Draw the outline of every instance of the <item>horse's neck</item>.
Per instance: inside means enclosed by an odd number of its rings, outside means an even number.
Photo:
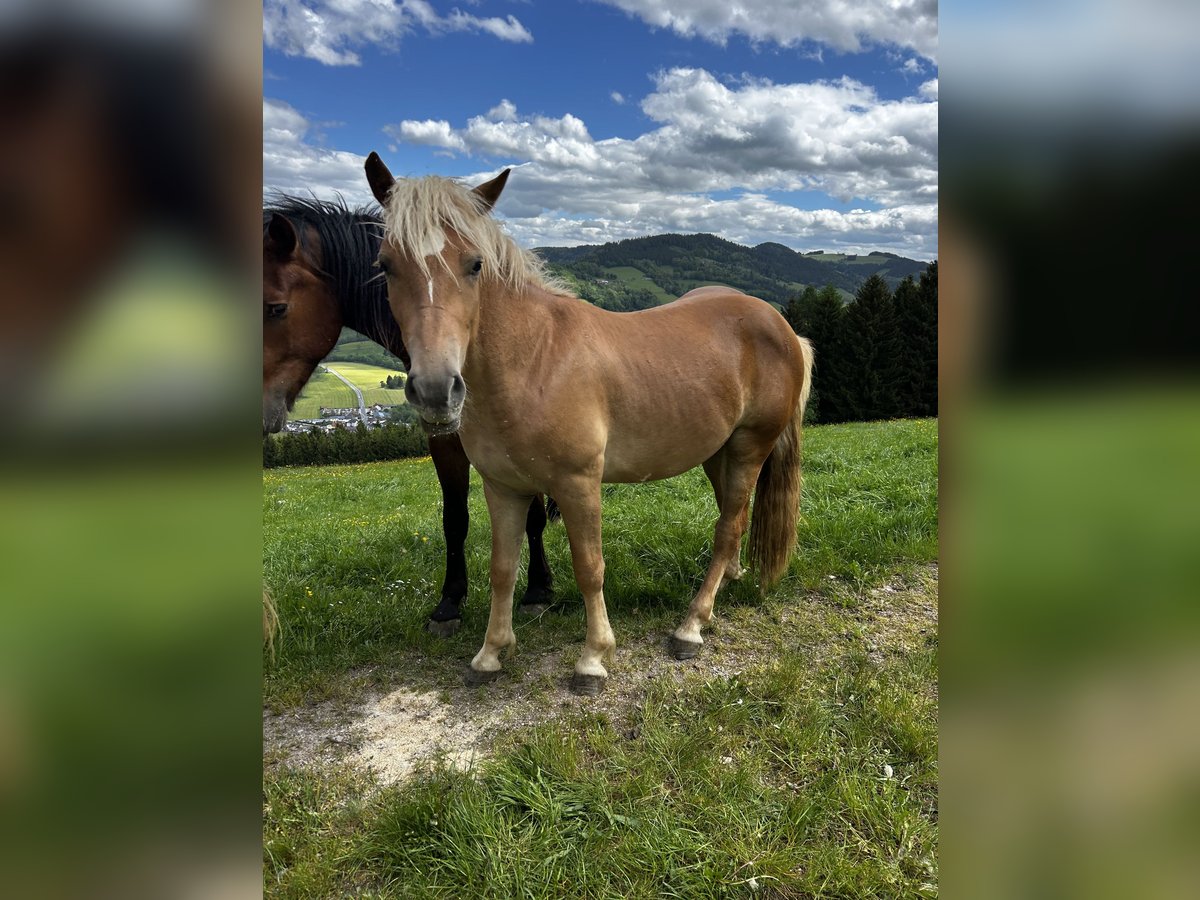
[[[482,297],[478,325],[472,336],[467,365],[472,377],[467,378],[469,385],[473,382],[486,390],[487,386],[508,383],[513,377],[526,373],[530,359],[536,356],[539,347],[549,337],[548,330],[552,323],[546,319],[547,308],[556,298],[548,292],[535,286],[529,286],[514,292],[498,287]]]

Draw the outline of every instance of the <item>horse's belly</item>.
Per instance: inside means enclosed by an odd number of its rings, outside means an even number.
[[[603,481],[609,483],[632,483],[659,480],[675,476],[698,466],[718,451],[728,438],[728,434],[701,437],[680,432],[666,440],[626,439],[611,441],[606,450]]]

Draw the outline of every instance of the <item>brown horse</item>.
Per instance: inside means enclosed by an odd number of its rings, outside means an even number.
[[[500,671],[500,653],[516,643],[510,617],[523,518],[532,495],[552,491],[567,527],[576,579],[584,598],[587,620],[585,644],[572,681],[573,691],[592,695],[602,690],[616,645],[604,604],[600,498],[602,482],[639,482],[669,478],[701,464],[712,483],[719,510],[711,565],[671,643],[677,659],[696,655],[722,581],[741,577],[740,548],[751,493],[758,485],[748,551],[765,587],[784,572],[795,543],[800,487],[801,422],[811,383],[812,349],[768,303],[725,287],[703,287],[664,307],[633,313],[611,313],[575,299],[544,273],[537,258],[520,250],[490,215],[509,172],[472,190],[438,177],[396,181],[374,152],[365,163],[368,180],[384,210],[385,230],[379,262],[387,278],[389,301],[411,354],[407,394],[431,427],[460,433],[467,454],[482,476],[492,525],[491,613],[484,645],[472,662],[468,682],[489,681]]]
[[[264,212],[263,299],[263,435],[281,429],[295,400],[317,365],[333,348],[344,324],[363,334],[408,363],[407,351],[387,302],[386,289],[375,266],[379,251],[381,223],[377,209],[350,209],[339,203],[283,196]],[[468,590],[464,548],[468,527],[469,462],[458,435],[430,436],[430,450],[443,495],[443,528],[446,544],[446,570],[440,602],[431,615],[427,628],[439,637],[453,634],[461,624],[461,604]],[[530,543],[529,583],[520,608],[531,613],[541,612],[553,601],[552,578],[542,542],[547,510],[538,496],[528,506],[525,529]]]

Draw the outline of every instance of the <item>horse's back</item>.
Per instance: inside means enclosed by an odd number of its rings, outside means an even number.
[[[701,297],[706,297],[711,295],[730,294],[748,296],[745,292],[729,286],[716,284],[718,285],[708,285],[697,287],[686,293],[680,297],[674,302]]]

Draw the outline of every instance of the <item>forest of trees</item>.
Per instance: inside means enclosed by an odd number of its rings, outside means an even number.
[[[816,359],[813,390],[806,419],[814,424],[912,417],[938,416],[937,355],[938,274],[935,260],[915,282],[910,276],[903,279],[893,293],[883,279],[875,274],[865,280],[848,305],[832,285],[819,290],[811,285],[787,304],[784,314],[795,331],[813,341]]]

